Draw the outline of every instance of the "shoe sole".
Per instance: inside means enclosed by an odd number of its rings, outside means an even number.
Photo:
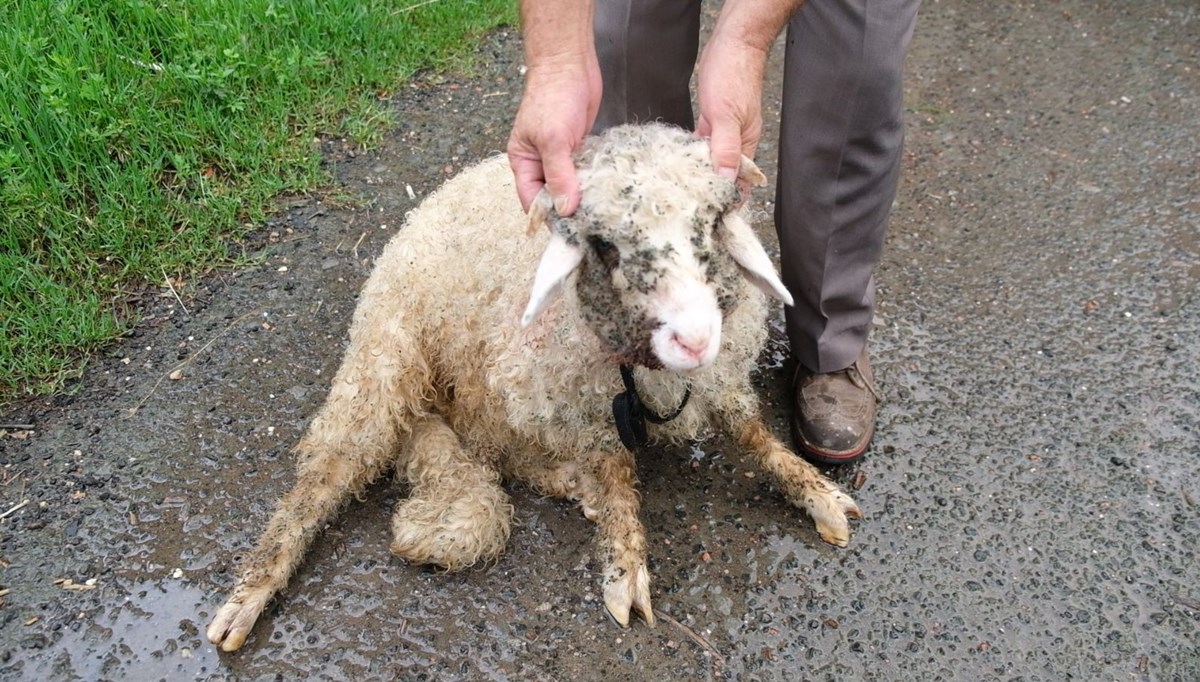
[[[853,462],[862,458],[869,446],[874,434],[874,427],[872,426],[861,440],[854,448],[844,451],[831,451],[823,449],[812,444],[805,439],[794,418],[791,422],[793,440],[798,445],[802,455],[807,459],[814,462],[827,465],[841,465]]]

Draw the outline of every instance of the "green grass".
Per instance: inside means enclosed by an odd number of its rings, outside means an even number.
[[[163,283],[165,276],[191,278],[208,268],[232,262],[230,245],[262,219],[278,194],[313,190],[325,183],[312,140],[323,133],[375,138],[390,119],[379,99],[419,69],[442,68],[462,58],[485,30],[516,21],[514,0],[239,0],[0,0],[0,404],[19,395],[55,391],[79,371],[87,355],[126,331],[138,312],[127,303],[132,292]]]

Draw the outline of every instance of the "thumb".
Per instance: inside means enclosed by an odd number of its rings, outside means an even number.
[[[731,180],[736,179],[741,161],[742,149],[741,128],[735,125],[715,123],[711,125],[710,137],[710,151],[713,163],[719,175]]]
[[[546,187],[552,198],[556,212],[562,216],[568,216],[574,213],[578,207],[581,199],[581,194],[574,164],[569,154],[562,154],[543,158],[543,169]]]

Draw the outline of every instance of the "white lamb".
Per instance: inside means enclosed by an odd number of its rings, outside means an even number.
[[[421,204],[383,253],[365,286],[350,329],[350,343],[326,403],[298,445],[298,481],[280,503],[255,549],[247,556],[232,594],[206,632],[226,652],[240,648],[266,604],[287,582],[315,535],[345,501],[393,467],[412,487],[394,513],[392,551],[406,560],[457,569],[497,557],[508,540],[513,511],[500,480],[519,479],[547,494],[575,499],[599,528],[604,604],[619,623],[627,626],[632,608],[653,623],[645,531],[639,520],[634,454],[621,443],[614,422],[614,399],[623,389],[620,365],[633,366],[637,393],[646,407],[662,415],[684,406],[674,419],[648,427],[651,440],[690,441],[717,427],[728,431],[770,475],[790,502],[809,511],[823,540],[844,547],[849,539],[848,517],[860,516],[851,498],[783,445],[763,424],[749,375],[766,338],[764,291],[791,303],[764,249],[740,214],[738,186],[712,172],[707,142],[674,127],[622,126],[587,141],[576,157],[584,201],[569,219],[555,215],[543,194],[528,217],[521,212],[504,157],[491,158],[459,174]],[[750,161],[744,159],[740,177],[754,185],[766,180]]]

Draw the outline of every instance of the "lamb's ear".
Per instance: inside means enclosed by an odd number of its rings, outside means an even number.
[[[789,305],[793,305],[794,299],[780,280],[769,257],[748,223],[736,212],[731,211],[723,216],[723,228],[717,231],[717,237],[737,264],[745,277],[759,289]]]
[[[528,211],[528,216],[527,235],[531,236],[535,234],[537,230],[548,226],[553,206],[553,201],[547,189],[544,186],[535,197]]]
[[[738,179],[752,187],[761,186],[767,184],[767,177],[748,156],[742,155],[741,158],[738,173]]]
[[[561,289],[563,283],[576,268],[582,260],[584,253],[580,246],[569,243],[566,238],[556,232],[553,232],[537,269],[529,301],[522,318],[522,327],[526,327],[550,304]]]

